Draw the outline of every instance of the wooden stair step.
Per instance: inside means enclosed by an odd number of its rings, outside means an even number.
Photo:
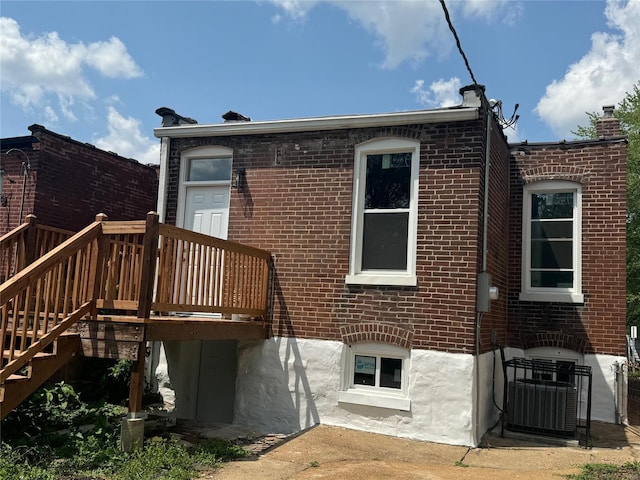
[[[5,391],[7,385],[11,386],[12,385],[29,381],[29,377],[24,375],[12,374],[5,381],[0,387],[0,404],[4,403]]]
[[[27,380],[17,380],[13,382],[9,382],[5,381],[0,389],[0,419],[4,418],[6,415],[25,399],[79,351],[80,347],[80,339],[78,334],[61,336],[56,341],[56,353],[47,353],[41,352],[36,354],[31,360],[28,365],[29,377],[23,377]]]
[[[16,374],[11,374],[5,381],[5,383],[12,383],[29,380],[28,376]]]
[[[53,358],[55,358],[56,354],[54,353],[53,353],[40,352],[35,354],[31,361],[46,360]]]

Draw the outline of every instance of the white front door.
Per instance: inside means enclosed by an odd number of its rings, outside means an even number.
[[[184,218],[184,223],[183,228],[223,239],[227,238],[229,211],[230,188],[227,184],[223,186],[190,186],[186,187]]]
[[[222,239],[226,239],[228,227],[230,190],[229,185],[220,185],[210,186],[186,186],[183,222],[183,228]],[[202,268],[209,270],[222,269],[222,263],[214,258],[200,257],[198,248],[186,256],[187,263],[184,264],[183,278],[188,278],[192,281],[192,276],[198,274]],[[221,290],[217,288],[207,293],[199,293],[193,292],[191,302],[195,304],[214,305],[221,301]],[[200,314],[204,316],[212,316],[219,317],[219,314]],[[210,263],[209,265],[201,265],[201,262]]]

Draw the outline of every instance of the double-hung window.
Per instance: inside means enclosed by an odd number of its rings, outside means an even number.
[[[392,345],[369,343],[352,345],[347,348],[343,370],[343,387],[338,396],[340,402],[394,409],[406,411],[410,411],[410,401],[408,397],[408,371],[409,351],[405,349]]]
[[[414,140],[393,138],[372,141],[357,146],[355,154],[351,251],[349,273],[346,278],[346,283],[355,284],[399,285],[416,285],[416,238],[419,155],[420,142]]]
[[[579,184],[565,181],[544,181],[526,185],[523,194],[523,243],[521,300],[555,302],[578,303],[584,302],[581,290],[581,189]]]

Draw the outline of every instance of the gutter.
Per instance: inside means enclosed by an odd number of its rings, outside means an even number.
[[[475,120],[479,118],[479,111],[478,107],[466,108],[456,107],[452,108],[377,114],[333,116],[269,121],[234,122],[216,124],[191,124],[168,127],[162,127],[154,129],[154,135],[159,138],[166,137],[175,138],[198,137],[209,137],[233,135],[249,135],[345,129],[433,123]]]

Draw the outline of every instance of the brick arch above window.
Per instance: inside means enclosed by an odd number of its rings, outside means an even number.
[[[340,327],[340,331],[343,342],[348,345],[359,343],[370,343],[374,342],[395,345],[403,348],[410,349],[413,341],[414,332],[393,325],[381,323],[359,323]]]
[[[548,347],[561,348],[575,351],[581,353],[585,353],[589,350],[587,340],[577,338],[573,335],[557,331],[544,331],[526,336],[523,340],[523,347],[525,350],[539,347]]]
[[[582,184],[588,183],[590,173],[587,167],[558,165],[541,165],[521,172],[522,184],[528,184],[540,181],[559,180],[576,182]]]
[[[354,146],[372,140],[386,138],[397,138],[419,140],[423,137],[423,128],[420,126],[391,126],[373,130],[355,131],[349,135],[349,140]]]

